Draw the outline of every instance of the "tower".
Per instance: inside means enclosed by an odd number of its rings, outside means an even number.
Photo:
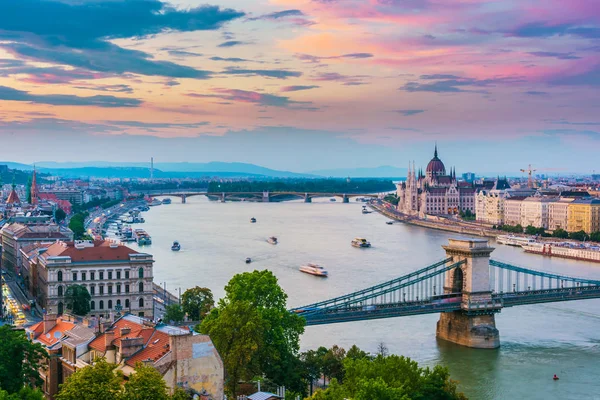
[[[153,180],[153,174],[154,170],[153,161],[153,157],[151,157],[150,168],[150,180]]]
[[[36,178],[36,173],[35,164],[34,166],[33,173],[32,177],[30,193],[31,197],[31,204],[35,205],[38,201],[38,192]]]

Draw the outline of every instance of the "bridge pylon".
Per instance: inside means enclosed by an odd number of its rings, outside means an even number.
[[[304,197],[304,202],[307,203],[312,203],[312,199],[307,192],[306,194],[305,192]]]
[[[186,197],[188,197],[184,194],[181,195],[181,200],[182,204],[186,204]]]
[[[345,194],[343,194],[342,201],[344,203],[349,203],[349,197]]]
[[[262,202],[270,202],[270,196],[269,191],[263,191],[262,196]]]
[[[461,310],[441,314],[437,325],[436,336],[440,339],[473,348],[491,349],[500,347],[499,331],[495,327],[495,313],[500,311],[501,305],[493,301],[490,286],[489,259],[494,248],[488,246],[488,240],[475,239],[467,240],[449,239],[449,244],[443,247],[446,251],[447,256],[451,258],[450,265],[464,260],[463,265],[447,272],[444,288],[444,294],[462,292]]]

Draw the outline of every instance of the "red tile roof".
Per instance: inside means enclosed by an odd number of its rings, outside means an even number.
[[[126,360],[126,364],[135,367],[136,362],[141,362],[147,360],[157,361],[171,350],[170,347],[169,335],[158,330],[154,330],[153,334],[142,350],[139,351]]]
[[[62,318],[57,318],[56,325],[45,334],[43,334],[43,321],[38,323],[34,325],[29,328],[30,331],[34,332],[34,338],[41,343],[46,346],[50,346],[56,344],[59,340],[64,334],[64,332],[69,331],[75,327],[74,323],[62,320]]]
[[[99,240],[94,242],[94,247],[75,248],[74,242],[58,242],[48,247],[47,251],[40,256],[45,259],[52,257],[70,257],[72,262],[85,261],[91,261],[108,260],[112,261],[125,260],[129,260],[129,255],[139,253],[127,246],[119,245],[113,248],[110,247],[111,242]]]

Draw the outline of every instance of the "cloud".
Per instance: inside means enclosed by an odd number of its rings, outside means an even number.
[[[170,50],[169,49],[168,54],[175,57],[199,57],[204,55],[202,53],[198,53],[181,50]]]
[[[143,101],[131,98],[126,98],[104,95],[99,95],[87,97],[81,97],[74,95],[51,94],[47,95],[38,95],[4,86],[0,86],[0,100],[11,101],[20,101],[33,103],[53,105],[90,106],[104,107],[108,108],[123,107],[138,107]]]
[[[223,57],[213,56],[215,57],[211,57],[210,60],[217,61],[236,62],[247,62],[251,61],[251,60],[235,57]]]
[[[79,86],[75,86],[75,88],[80,89],[92,90],[97,91],[113,92],[122,93],[133,93],[133,90],[131,86],[123,84],[117,84],[113,85],[93,85]]]
[[[548,96],[549,94],[548,92],[540,91],[526,91],[525,94],[532,96]]]
[[[395,110],[395,112],[396,112],[403,115],[404,116],[411,116],[419,114],[424,112],[426,110],[407,109],[403,110]]]
[[[226,41],[219,44],[218,47],[223,48],[227,48],[236,46],[241,45],[247,44],[247,42],[235,40],[228,40],[230,41]]]
[[[374,55],[370,53],[351,53],[333,56],[314,56],[314,55],[298,53],[299,54],[295,54],[295,57],[303,61],[314,63],[318,63],[324,60],[347,59],[365,59],[374,57]]]
[[[537,51],[539,52],[529,52],[528,54],[538,57],[544,57],[555,58],[563,60],[571,60],[578,59],[582,58],[577,56],[572,52],[565,53],[557,52]]]
[[[600,86],[600,64],[597,64],[590,69],[586,71],[578,73],[565,76],[558,77],[551,79],[548,83],[555,85],[563,85],[586,86]]]
[[[593,122],[572,122],[565,119],[553,120],[549,119],[544,121],[545,122],[553,124],[565,125],[582,126],[600,126],[600,122],[595,121]]]
[[[436,75],[422,75],[420,78],[428,82],[408,82],[399,89],[409,92],[422,92],[445,93],[473,92],[478,93],[487,93],[487,90],[481,90],[463,89],[463,87],[484,87],[484,88],[517,83],[524,82],[524,79],[519,77],[503,77],[479,80],[474,78],[462,77],[451,75],[438,74]],[[429,82],[429,80],[437,80],[434,82]]]
[[[193,123],[157,123],[134,121],[115,121],[104,121],[108,124],[113,124],[119,126],[123,126],[139,128],[187,128],[191,129],[200,127],[210,125],[210,122],[204,121]]]
[[[359,75],[351,76],[345,75],[335,72],[322,72],[324,73],[319,73],[311,78],[314,81],[337,81],[341,82],[345,85],[351,86],[358,85],[367,84],[367,82],[364,82],[364,78],[370,78],[366,75]]]
[[[229,67],[220,73],[230,75],[255,76],[260,76],[281,79],[286,79],[292,77],[299,77],[303,74],[297,71],[279,70],[244,69],[233,67]]]
[[[286,86],[281,88],[280,91],[283,92],[290,92],[308,90],[316,88],[318,88],[321,86],[313,85],[294,85],[292,86]]]
[[[207,97],[218,98],[227,101],[233,101],[247,103],[251,103],[263,106],[282,107],[288,107],[297,104],[309,104],[309,102],[299,102],[290,100],[289,97],[266,94],[250,91],[235,89],[222,89],[218,88],[213,90],[214,94],[200,94],[190,93],[186,95],[190,97]]]
[[[32,66],[20,60],[7,60],[15,62],[0,62],[0,77],[6,77],[16,75],[27,75],[27,77],[20,80],[35,84],[61,84],[70,83],[74,81],[97,79],[111,77],[111,74],[99,73],[77,68],[73,69],[68,69],[61,67],[40,67]]]
[[[259,20],[265,20],[263,19],[272,20],[276,20],[288,17],[293,17],[306,16],[302,11],[295,9],[290,9],[292,10],[287,10],[265,14],[261,16],[247,19],[252,21]]]
[[[527,37],[531,38],[536,37],[543,37],[562,36],[569,35],[592,39],[600,38],[600,27],[596,26],[582,26],[570,24],[567,23],[551,25],[545,22],[535,22],[522,25],[506,33],[508,36]]]

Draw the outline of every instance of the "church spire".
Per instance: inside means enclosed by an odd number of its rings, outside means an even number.
[[[30,194],[31,198],[31,204],[37,204],[37,199],[38,193],[36,179],[36,169],[34,164],[33,173],[31,184]]]
[[[434,154],[434,158],[438,158],[437,141],[435,144]]]

